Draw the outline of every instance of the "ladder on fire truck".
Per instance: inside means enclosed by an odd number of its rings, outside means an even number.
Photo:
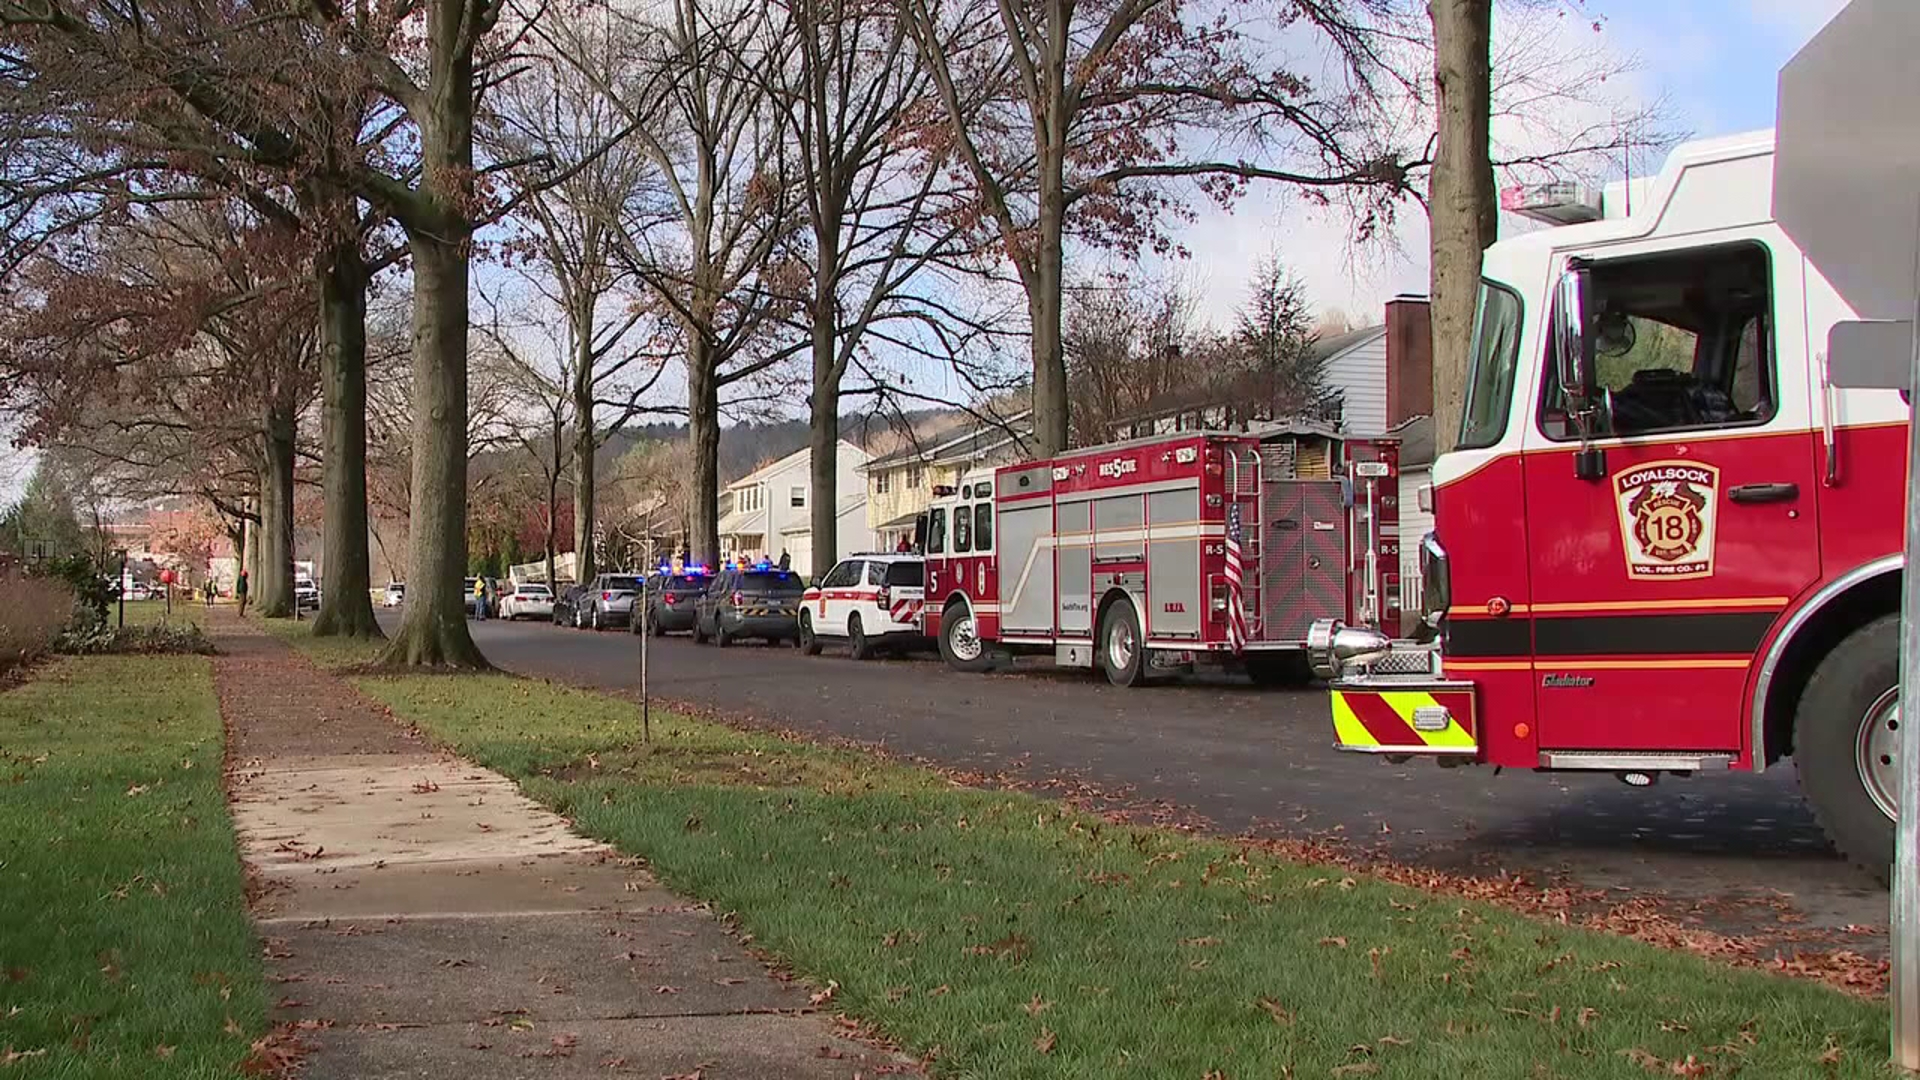
[[[1261,449],[1227,449],[1225,496],[1229,502],[1242,504],[1240,538],[1242,558],[1243,606],[1246,610],[1248,638],[1259,640],[1265,637],[1266,606],[1265,601],[1267,567],[1263,555],[1263,543],[1265,516],[1265,463]],[[1251,514],[1247,512],[1245,501],[1252,500]]]

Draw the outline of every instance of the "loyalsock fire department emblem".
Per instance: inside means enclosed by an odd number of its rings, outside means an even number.
[[[1680,580],[1707,577],[1713,573],[1714,531],[1719,474],[1717,467],[1691,461],[1669,460],[1640,464],[1615,473],[1613,479],[1628,576],[1640,580]]]

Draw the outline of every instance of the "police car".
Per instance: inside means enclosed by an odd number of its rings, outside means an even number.
[[[708,588],[714,575],[703,565],[689,564],[676,571],[669,565],[664,565],[646,581],[643,601],[637,601],[636,616],[629,621],[630,630],[635,634],[645,631],[655,636],[661,636],[669,632],[690,631],[694,630],[699,599]],[[637,615],[643,608],[646,616],[644,620]]]
[[[898,654],[927,644],[920,617],[924,603],[924,560],[920,555],[900,553],[854,555],[839,562],[803,595],[799,621],[800,646],[808,655],[817,655],[827,640],[845,640],[854,659],[869,659],[881,647]]]
[[[714,640],[723,648],[742,638],[758,638],[773,643],[798,638],[795,613],[805,586],[799,574],[764,561],[746,566],[729,565],[713,576],[707,590],[697,597],[692,633],[696,644]]]

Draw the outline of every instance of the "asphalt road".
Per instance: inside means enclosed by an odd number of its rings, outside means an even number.
[[[1403,765],[1333,752],[1323,692],[1262,690],[1222,678],[1121,691],[1092,674],[1039,667],[985,676],[954,673],[933,657],[855,663],[840,649],[810,659],[793,648],[697,646],[683,636],[653,641],[651,687],[655,697],[695,703],[746,720],[875,743],[952,767],[1017,775],[1036,782],[1055,776],[1086,779],[1105,788],[1130,787],[1140,799],[1169,801],[1202,815],[1218,831],[1338,838],[1406,862],[1455,870],[1512,870],[1589,887],[1662,894],[1723,932],[1886,925],[1887,893],[1832,852],[1799,795],[1791,763],[1760,776],[1729,774],[1664,781],[1652,790],[1631,789],[1611,777]],[[493,663],[516,672],[628,692],[638,688],[638,639],[626,632],[597,634],[543,624],[475,623],[474,636]],[[1884,937],[1851,935],[1847,946],[1874,954],[1884,949]]]

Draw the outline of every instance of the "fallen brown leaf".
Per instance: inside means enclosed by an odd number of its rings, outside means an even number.
[[[1023,1007],[1029,1016],[1036,1016],[1051,1007],[1051,1002],[1044,1001],[1037,993]]]
[[[1042,1034],[1033,1041],[1034,1048],[1043,1055],[1051,1054],[1057,1042],[1057,1035],[1049,1029],[1043,1027]]]
[[[1342,935],[1335,937],[1323,937],[1317,942],[1321,946],[1331,946],[1343,949],[1348,948],[1348,939]]]
[[[1295,1015],[1293,1011],[1286,1008],[1273,998],[1263,997],[1257,1001],[1258,1006],[1263,1010],[1277,1023],[1284,1025],[1290,1025],[1294,1023]]]

